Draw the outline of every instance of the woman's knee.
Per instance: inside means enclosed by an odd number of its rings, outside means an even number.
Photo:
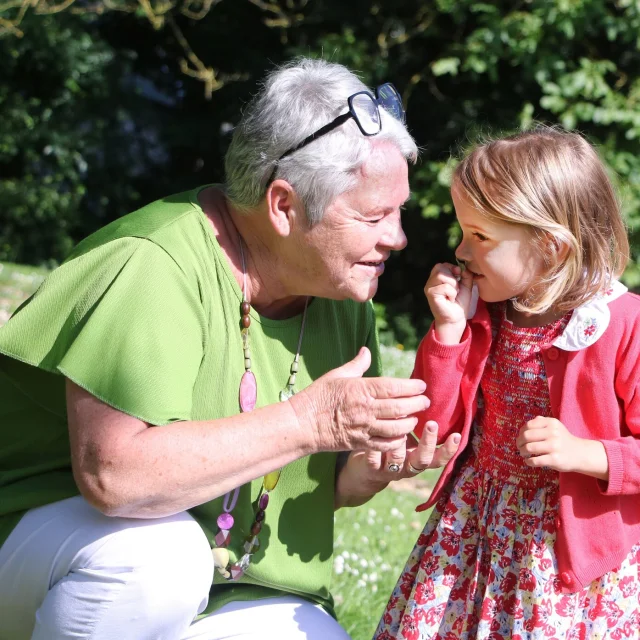
[[[113,534],[100,550],[93,562],[110,563],[113,571],[120,573],[122,579],[127,574],[126,581],[131,591],[138,591],[142,607],[148,605],[155,609],[165,603],[176,609],[181,603],[185,608],[199,607],[208,596],[212,581],[214,568],[211,549],[202,529],[193,518],[185,513],[166,518],[146,521],[135,520],[135,526],[124,526],[120,531]]]
[[[206,604],[213,574],[213,562],[208,542],[201,528],[190,515],[184,513],[165,518],[152,520],[110,518],[93,509],[82,498],[77,497],[31,511],[23,519],[1,549],[0,575],[4,585],[12,585],[8,591],[0,585],[0,620],[10,610],[12,638],[30,637],[38,613],[43,638],[65,637],[59,625],[73,627],[75,621],[102,619],[105,624],[110,620],[115,626],[127,619],[153,620],[169,626],[185,627]],[[5,624],[0,621],[0,638],[6,633]],[[65,611],[66,620],[59,619],[59,611]]]

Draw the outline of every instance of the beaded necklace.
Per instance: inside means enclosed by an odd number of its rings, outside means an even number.
[[[260,547],[259,535],[265,519],[270,493],[277,487],[282,468],[265,475],[257,500],[257,505],[252,525],[243,545],[244,553],[237,562],[231,563],[228,548],[231,541],[231,533],[234,523],[232,512],[237,502],[240,486],[224,495],[223,511],[217,518],[218,531],[215,537],[216,546],[212,551],[215,567],[219,574],[229,581],[238,581],[248,568],[252,556]],[[250,313],[251,307],[246,297],[247,286],[246,281],[246,268],[242,238],[239,242],[243,274],[242,302],[240,306],[241,316],[241,333],[244,356],[245,371],[242,376],[239,388],[239,403],[241,412],[254,410],[257,399],[257,381],[251,369],[250,335],[249,330],[251,323]],[[286,401],[295,394],[295,386],[309,300],[307,296],[305,303],[296,353],[291,365],[287,385],[279,392],[279,401]]]

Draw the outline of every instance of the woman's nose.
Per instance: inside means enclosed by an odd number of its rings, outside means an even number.
[[[384,236],[382,243],[391,249],[397,251],[404,249],[407,244],[407,238],[403,230],[401,216],[389,216],[389,224]]]

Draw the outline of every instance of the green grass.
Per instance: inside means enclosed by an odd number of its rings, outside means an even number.
[[[0,325],[7,321],[10,315],[20,303],[35,291],[44,278],[47,272],[45,269],[20,265],[16,265],[11,263],[0,263]]]
[[[365,505],[352,509],[340,509],[335,516],[335,550],[332,592],[335,600],[338,619],[354,640],[370,640],[392,590],[414,544],[426,521],[427,515],[423,513],[415,513],[415,507],[426,499],[409,492],[399,492],[387,488]],[[434,483],[438,472],[433,472],[431,478]]]
[[[339,620],[355,640],[370,640],[390,593],[414,543],[425,522],[425,514],[416,514],[413,509],[425,497],[412,492],[410,484],[405,492],[386,489],[360,508],[342,509],[335,515],[336,530],[334,572],[332,588]],[[0,326],[8,319],[11,312],[39,286],[46,274],[46,270],[0,262]],[[415,354],[392,347],[383,347],[381,349],[384,374],[404,378],[410,374]],[[425,484],[434,482],[438,472],[433,472]]]
[[[415,513],[415,507],[426,499],[427,486],[434,484],[440,472],[434,471],[420,475],[421,496],[411,491],[411,485],[407,486],[408,491],[395,491],[388,488],[361,507],[339,510],[335,516],[335,551],[332,590],[336,603],[336,611],[340,622],[354,640],[370,640],[392,590],[414,544],[426,521],[427,513]],[[381,350],[384,375],[406,377],[410,375],[413,365],[415,353],[382,346]]]

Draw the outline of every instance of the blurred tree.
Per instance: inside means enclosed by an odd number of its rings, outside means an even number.
[[[190,45],[182,30],[177,23],[176,18],[180,17],[195,21],[203,20],[215,6],[223,0],[159,0],[155,2],[151,0],[64,0],[58,3],[52,0],[6,0],[0,7],[0,36],[13,35],[17,37],[24,37],[23,23],[26,17],[37,16],[49,16],[64,12],[76,15],[91,15],[100,16],[106,13],[117,12],[134,15],[142,19],[156,30],[168,28],[172,36],[182,49],[183,55],[179,60],[180,69],[185,75],[195,78],[204,84],[206,97],[210,99],[213,92],[219,89],[229,80],[237,79],[237,73],[225,77],[203,62]],[[262,0],[244,0],[265,11],[264,24],[271,27],[288,28],[294,26],[302,17],[294,0],[287,0],[286,5],[280,5],[277,1],[269,2]],[[301,7],[307,4],[308,0],[298,0]]]
[[[54,15],[26,14],[21,22],[22,37],[0,37],[0,130],[0,259],[37,264],[63,260],[75,242],[105,223],[150,200],[197,183],[221,179],[222,153],[241,104],[270,63],[264,52],[273,51],[275,60],[284,57],[280,26],[267,26],[263,9],[248,1],[242,9],[228,2],[218,20],[200,23],[184,19],[194,41],[223,62],[217,77],[243,86],[226,92],[226,100],[203,100],[203,79],[186,77],[177,63],[185,48],[172,31],[159,30],[132,14],[73,14],[66,10]],[[249,36],[249,43],[237,36],[241,30]],[[193,25],[208,27],[198,31]]]
[[[369,85],[391,79],[402,92],[407,107],[409,127],[423,149],[421,162],[411,173],[413,197],[405,217],[410,246],[394,258],[381,284],[378,300],[387,306],[387,328],[410,347],[429,319],[421,288],[433,263],[450,256],[456,233],[448,190],[452,152],[481,132],[506,132],[529,125],[534,119],[580,129],[599,147],[619,184],[632,233],[634,259],[625,279],[634,286],[640,284],[638,221],[640,214],[640,3],[636,0],[542,0],[483,2],[476,0],[272,0],[219,1],[205,18],[197,21],[180,13],[183,5],[166,3],[177,29],[155,29],[144,12],[71,15],[69,9],[53,16],[26,15],[19,26],[24,38],[0,38],[0,54],[5,63],[0,69],[0,257],[30,262],[63,257],[70,243],[99,225],[155,197],[202,182],[222,179],[221,158],[242,106],[267,68],[293,55],[321,55],[361,71]],[[184,41],[207,68],[215,69],[215,77],[232,79],[205,101],[201,82],[180,72],[190,67]]]

